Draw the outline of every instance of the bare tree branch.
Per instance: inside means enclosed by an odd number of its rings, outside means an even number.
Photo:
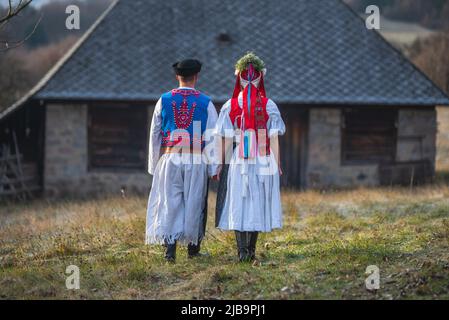
[[[36,23],[35,23],[33,28],[31,32],[23,39],[18,41],[14,41],[0,40],[0,44],[4,44],[5,48],[0,48],[0,52],[6,51],[10,49],[13,49],[18,47],[28,40],[35,32],[42,19],[43,15],[41,15]]]
[[[33,0],[19,0],[18,4],[14,5],[12,0],[8,0],[8,10],[7,14],[0,19],[0,30],[8,24],[11,20],[13,18],[19,15],[24,9],[30,5]],[[4,40],[0,40],[0,43],[4,43],[4,48],[0,48],[0,52],[15,48],[19,46],[29,39],[35,32],[39,24],[42,19],[42,14],[35,24],[32,30],[24,39],[20,40],[12,41]]]
[[[25,2],[22,1],[24,0],[20,0],[16,7],[13,6],[12,1],[13,0],[9,0],[8,3],[9,3],[8,12],[4,17],[0,18],[0,28],[4,26],[9,20],[15,16],[16,16],[30,4],[33,0],[28,0]]]

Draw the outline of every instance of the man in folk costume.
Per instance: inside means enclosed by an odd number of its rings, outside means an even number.
[[[177,241],[188,245],[188,256],[193,257],[200,254],[200,244],[205,232],[208,176],[216,178],[218,166],[212,162],[213,151],[207,153],[205,149],[213,147],[213,140],[206,137],[206,130],[213,131],[218,116],[215,108],[209,97],[195,89],[201,67],[199,60],[189,59],[178,62],[173,65],[179,83],[179,87],[163,94],[157,103],[154,110],[150,132],[148,172],[153,175],[153,181],[148,203],[146,230],[146,244],[162,244],[166,246],[165,258],[169,261],[175,261]]]
[[[230,163],[221,169],[217,203],[217,227],[223,230],[234,230],[237,242],[239,261],[251,261],[255,259],[255,252],[258,232],[267,232],[282,226],[282,213],[280,193],[280,176],[278,135],[285,134],[285,126],[278,108],[274,102],[266,97],[264,82],[266,71],[263,61],[252,53],[248,53],[236,63],[236,83],[232,99],[226,102],[222,108],[216,126],[215,135],[223,137],[225,150],[222,154],[224,163]],[[233,148],[232,144],[237,145]]]

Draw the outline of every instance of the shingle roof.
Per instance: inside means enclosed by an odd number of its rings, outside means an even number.
[[[71,99],[152,100],[175,85],[171,64],[181,58],[196,57],[204,62],[198,87],[214,99],[222,101],[230,98],[234,81],[234,62],[247,51],[255,51],[266,63],[268,70],[266,84],[268,95],[277,102],[324,104],[381,104],[426,105],[449,104],[447,97],[426,77],[375,32],[366,29],[363,21],[340,0],[257,0],[235,1],[211,0],[181,1],[175,0],[120,0],[98,25],[92,33],[37,93],[35,97],[41,99]],[[220,34],[229,35],[231,42],[217,40]]]

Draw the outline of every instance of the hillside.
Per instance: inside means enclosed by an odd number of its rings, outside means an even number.
[[[436,30],[447,30],[449,27],[449,0],[369,0],[343,0],[347,3],[355,10],[358,12],[363,13],[368,5],[376,5],[380,7],[382,15],[388,19],[418,24],[424,27]]]
[[[380,32],[385,39],[391,43],[401,48],[413,45],[413,43],[421,39],[425,39],[437,33],[437,31],[430,29],[424,27],[416,23],[410,22],[406,22],[391,20],[387,18],[383,17],[381,21],[381,28]]]
[[[41,1],[39,6],[29,6],[5,26],[0,29],[0,71],[0,111],[6,108],[17,100],[36,83],[41,79],[44,75],[62,56],[91,25],[110,4],[112,0],[98,0],[92,1],[74,0]],[[81,14],[81,21],[80,30],[68,30],[65,26],[65,20],[67,16],[65,9],[68,4],[73,4],[79,6]],[[19,41],[27,39],[21,46],[12,50],[3,51],[4,42]],[[31,32],[39,18],[42,17],[34,33]],[[0,16],[4,15],[6,9],[0,5]]]
[[[42,17],[33,35],[26,41],[24,45],[29,48],[34,48],[49,45],[60,41],[67,37],[78,37],[82,35],[108,6],[112,0],[97,0],[93,1],[75,0],[56,0],[45,2],[38,6],[28,6],[19,16],[15,18],[4,28],[0,29],[0,39],[8,41],[20,40],[26,38],[30,33],[37,21]],[[64,12],[69,4],[78,6],[80,9],[80,30],[68,30],[65,26],[65,21],[68,15]],[[6,7],[0,4],[0,15],[3,16],[6,11]]]

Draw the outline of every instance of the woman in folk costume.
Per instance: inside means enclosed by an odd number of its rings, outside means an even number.
[[[282,226],[282,213],[280,193],[280,176],[278,135],[285,134],[285,125],[282,119],[278,108],[274,102],[266,97],[264,85],[264,78],[266,71],[263,61],[252,53],[248,53],[236,63],[236,83],[232,99],[226,102],[222,108],[216,126],[215,134],[224,138],[224,144],[223,161],[230,164],[224,166],[220,174],[220,181],[217,202],[217,227],[223,230],[235,230],[239,257],[239,261],[250,261],[255,259],[255,251],[258,232],[268,232]],[[235,148],[231,147],[234,141]]]
[[[177,242],[188,244],[188,257],[199,256],[200,242],[204,235],[207,212],[206,207],[208,180],[208,176],[216,178],[217,170],[217,164],[206,161],[208,154],[206,148],[214,149],[213,141],[206,136],[206,130],[211,131],[215,126],[218,114],[210,98],[194,88],[202,65],[198,60],[187,59],[173,65],[180,86],[162,95],[155,107],[150,130],[149,159],[148,171],[153,175],[153,181],[148,203],[146,230],[146,243],[163,244],[167,247],[165,257],[168,261],[175,261]]]

